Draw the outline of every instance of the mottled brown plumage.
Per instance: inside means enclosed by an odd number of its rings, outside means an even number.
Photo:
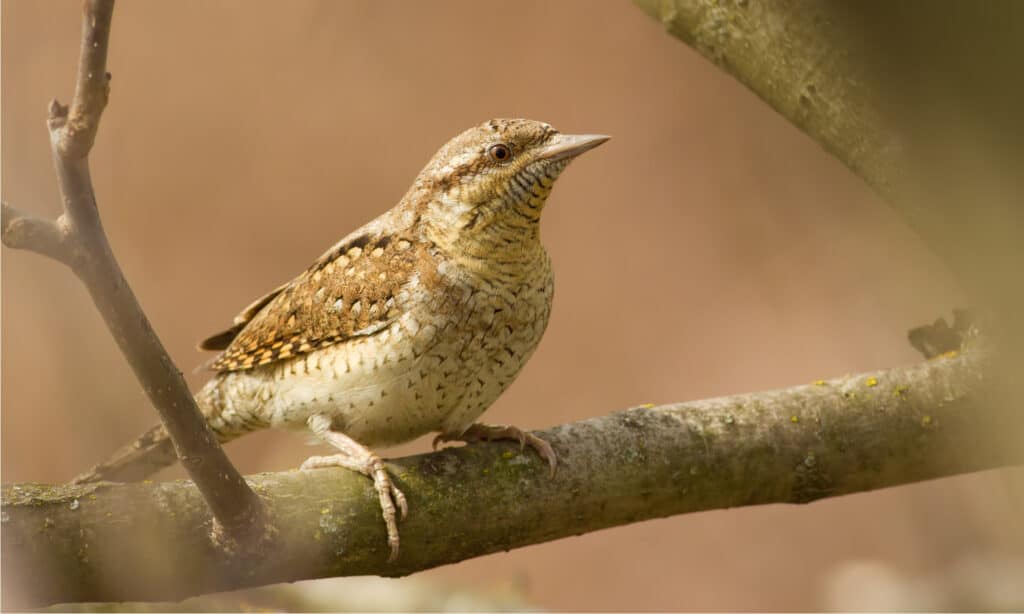
[[[356,337],[371,335],[385,327],[400,314],[395,305],[395,295],[410,278],[417,264],[424,261],[424,244],[413,244],[410,238],[388,234],[374,236],[362,235],[330,250],[300,276],[258,300],[236,316],[233,327],[200,343],[201,349],[224,349],[223,353],[210,365],[217,372],[240,371],[303,354]]]
[[[555,453],[545,441],[512,427],[479,424],[474,422],[511,383],[539,343],[550,314],[554,286],[550,260],[539,239],[539,220],[554,181],[572,158],[604,141],[607,137],[561,135],[547,124],[526,120],[491,120],[452,139],[429,162],[397,206],[342,239],[302,274],[250,304],[235,319],[232,327],[203,341],[200,348],[224,351],[210,364],[216,374],[196,395],[197,402],[222,442],[262,427],[308,428],[339,453],[306,460],[303,469],[341,465],[373,478],[385,521],[392,558],[398,554],[397,511],[406,512],[405,496],[392,483],[380,458],[365,446],[396,444],[430,432],[439,432],[438,441],[514,438],[536,449],[555,471]],[[165,431],[158,426],[77,481],[141,478],[174,459]]]

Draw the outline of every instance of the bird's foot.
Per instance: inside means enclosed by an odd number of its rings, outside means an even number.
[[[552,447],[548,442],[530,433],[513,426],[505,425],[491,425],[479,423],[474,423],[467,430],[460,434],[442,433],[436,436],[433,441],[433,447],[436,451],[439,444],[451,441],[462,441],[468,443],[480,441],[489,441],[511,439],[519,442],[521,451],[527,444],[536,451],[540,457],[548,462],[550,469],[551,477],[555,475],[557,464],[557,456]]]
[[[387,533],[387,539],[390,550],[389,562],[393,562],[398,558],[399,548],[398,515],[396,511],[400,512],[400,519],[404,520],[408,514],[408,504],[405,496],[394,484],[386,470],[381,458],[368,449],[340,433],[328,432],[320,435],[343,453],[327,456],[315,456],[308,458],[299,469],[306,470],[337,466],[356,471],[372,478],[378,495]]]

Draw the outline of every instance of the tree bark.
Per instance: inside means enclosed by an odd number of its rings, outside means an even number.
[[[901,170],[898,141],[894,133],[886,128],[871,70],[859,48],[859,42],[850,32],[851,21],[838,14],[843,10],[832,1],[784,0],[769,2],[737,0],[633,0],[641,9],[662,23],[670,34],[680,39],[740,81],[798,128],[816,141],[882,195],[891,196],[894,176]]]
[[[300,579],[369,574],[400,576],[464,559],[648,519],[704,510],[772,503],[797,503],[1024,462],[1024,448],[1019,446],[1020,412],[1000,412],[989,400],[981,350],[942,357],[913,366],[819,382],[785,389],[655,407],[640,407],[543,431],[560,456],[559,474],[551,480],[546,466],[533,452],[498,443],[478,444],[395,460],[388,465],[408,497],[412,514],[400,527],[404,546],[399,561],[390,565],[383,524],[372,488],[364,477],[339,469],[261,474],[248,479],[278,522],[281,538],[258,553],[239,556],[211,546],[206,530],[211,518],[200,494],[190,482],[64,486],[20,484],[3,487],[3,606],[19,608],[59,602],[181,599],[190,595]]]

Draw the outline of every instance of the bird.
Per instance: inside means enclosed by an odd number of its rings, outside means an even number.
[[[538,346],[551,314],[554,285],[552,262],[540,239],[540,218],[554,183],[573,158],[609,140],[608,135],[564,135],[545,122],[523,119],[492,119],[460,133],[437,151],[396,206],[341,239],[298,276],[252,302],[235,317],[231,326],[199,343],[199,349],[221,352],[208,364],[214,375],[195,395],[196,404],[221,444],[265,427],[304,430],[333,448],[334,454],[310,457],[299,468],[304,471],[337,465],[372,478],[386,529],[390,561],[399,553],[398,516],[407,517],[408,503],[372,447],[399,444],[436,431],[433,444],[511,439],[538,452],[554,476],[558,457],[548,441],[513,426],[481,423],[476,420],[508,388]],[[159,424],[72,482],[139,481],[177,460],[166,429]]]

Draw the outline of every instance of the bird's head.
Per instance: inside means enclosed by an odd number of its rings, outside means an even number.
[[[416,185],[421,194],[429,195],[423,215],[435,242],[462,250],[477,247],[474,251],[503,247],[501,251],[520,249],[537,240],[539,219],[554,182],[572,159],[610,139],[604,135],[565,135],[543,122],[520,119],[494,119],[465,131],[443,146],[418,176]]]

